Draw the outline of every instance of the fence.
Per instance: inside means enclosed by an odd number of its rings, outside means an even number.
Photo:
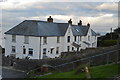
[[[111,63],[120,61],[120,49],[115,49],[117,50],[112,50],[104,53],[93,56],[92,56],[85,58],[77,60],[70,62],[55,66],[53,66],[61,71],[68,71],[74,69],[80,65],[83,64],[88,64],[90,66],[102,65]]]

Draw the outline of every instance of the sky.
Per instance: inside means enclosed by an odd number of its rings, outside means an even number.
[[[1,23],[0,24],[2,25],[3,33],[8,30],[17,25],[21,22],[25,20],[39,20],[46,21],[46,19],[51,15],[54,20],[54,22],[63,23],[67,23],[70,18],[72,19],[73,23],[77,25],[80,19],[81,21],[82,19],[83,25],[86,25],[88,23],[90,23],[92,29],[98,33],[103,34],[110,32],[110,28],[112,28],[114,29],[118,27],[118,3],[114,1],[118,1],[116,0],[109,0],[109,3],[108,0],[99,0],[99,2],[95,1],[96,0],[91,0],[91,2],[87,2],[87,0],[83,0],[85,1],[83,2],[79,0],[58,0],[60,1],[52,0],[15,0],[0,0],[0,20]]]

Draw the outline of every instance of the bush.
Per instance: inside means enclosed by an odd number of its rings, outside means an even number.
[[[117,44],[117,40],[100,40],[102,41],[98,41],[98,45],[102,47],[112,46]]]

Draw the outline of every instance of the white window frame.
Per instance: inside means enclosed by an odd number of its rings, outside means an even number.
[[[43,54],[46,54],[47,50],[46,48],[43,48]]]
[[[14,46],[12,46],[12,51],[10,52],[15,53],[16,53],[16,47]]]
[[[57,36],[57,43],[60,43],[60,36]]]
[[[88,41],[90,41],[90,36],[88,36]]]
[[[33,56],[33,52],[34,53],[32,48],[29,48],[28,55],[29,56]],[[31,53],[32,51],[32,55]]]
[[[12,42],[16,42],[16,35],[12,35]]]
[[[47,37],[43,37],[43,44],[47,44]]]
[[[29,36],[24,36],[24,42],[25,44],[29,44]]]
[[[56,47],[56,54],[59,54],[59,47]]]
[[[76,43],[77,39],[77,36],[74,36],[74,40]]]
[[[80,36],[80,41],[82,41],[82,36]]]
[[[70,46],[67,46],[67,51],[70,52]]]
[[[67,36],[67,42],[70,43],[70,36]]]

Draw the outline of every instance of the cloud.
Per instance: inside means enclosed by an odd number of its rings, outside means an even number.
[[[117,4],[115,3],[94,3],[74,2],[40,2],[39,0],[37,1],[31,1],[29,2],[25,0],[25,2],[9,2],[9,1],[4,3],[0,3],[0,7],[1,5],[3,8],[3,27],[7,30],[13,27],[18,24],[24,20],[39,20],[46,21],[46,20],[50,15],[54,18],[54,22],[66,23],[71,18],[72,18],[73,24],[77,24],[80,19],[82,20],[84,25],[85,25],[89,22],[90,23],[92,28],[96,31],[101,32],[106,32],[111,27],[117,26],[117,11],[115,10],[113,10],[114,7],[114,9],[118,6],[113,6]],[[113,9],[109,9],[108,7],[112,8]]]
[[[118,11],[118,3],[104,3],[96,7],[96,9],[101,10],[109,10],[114,11]]]

